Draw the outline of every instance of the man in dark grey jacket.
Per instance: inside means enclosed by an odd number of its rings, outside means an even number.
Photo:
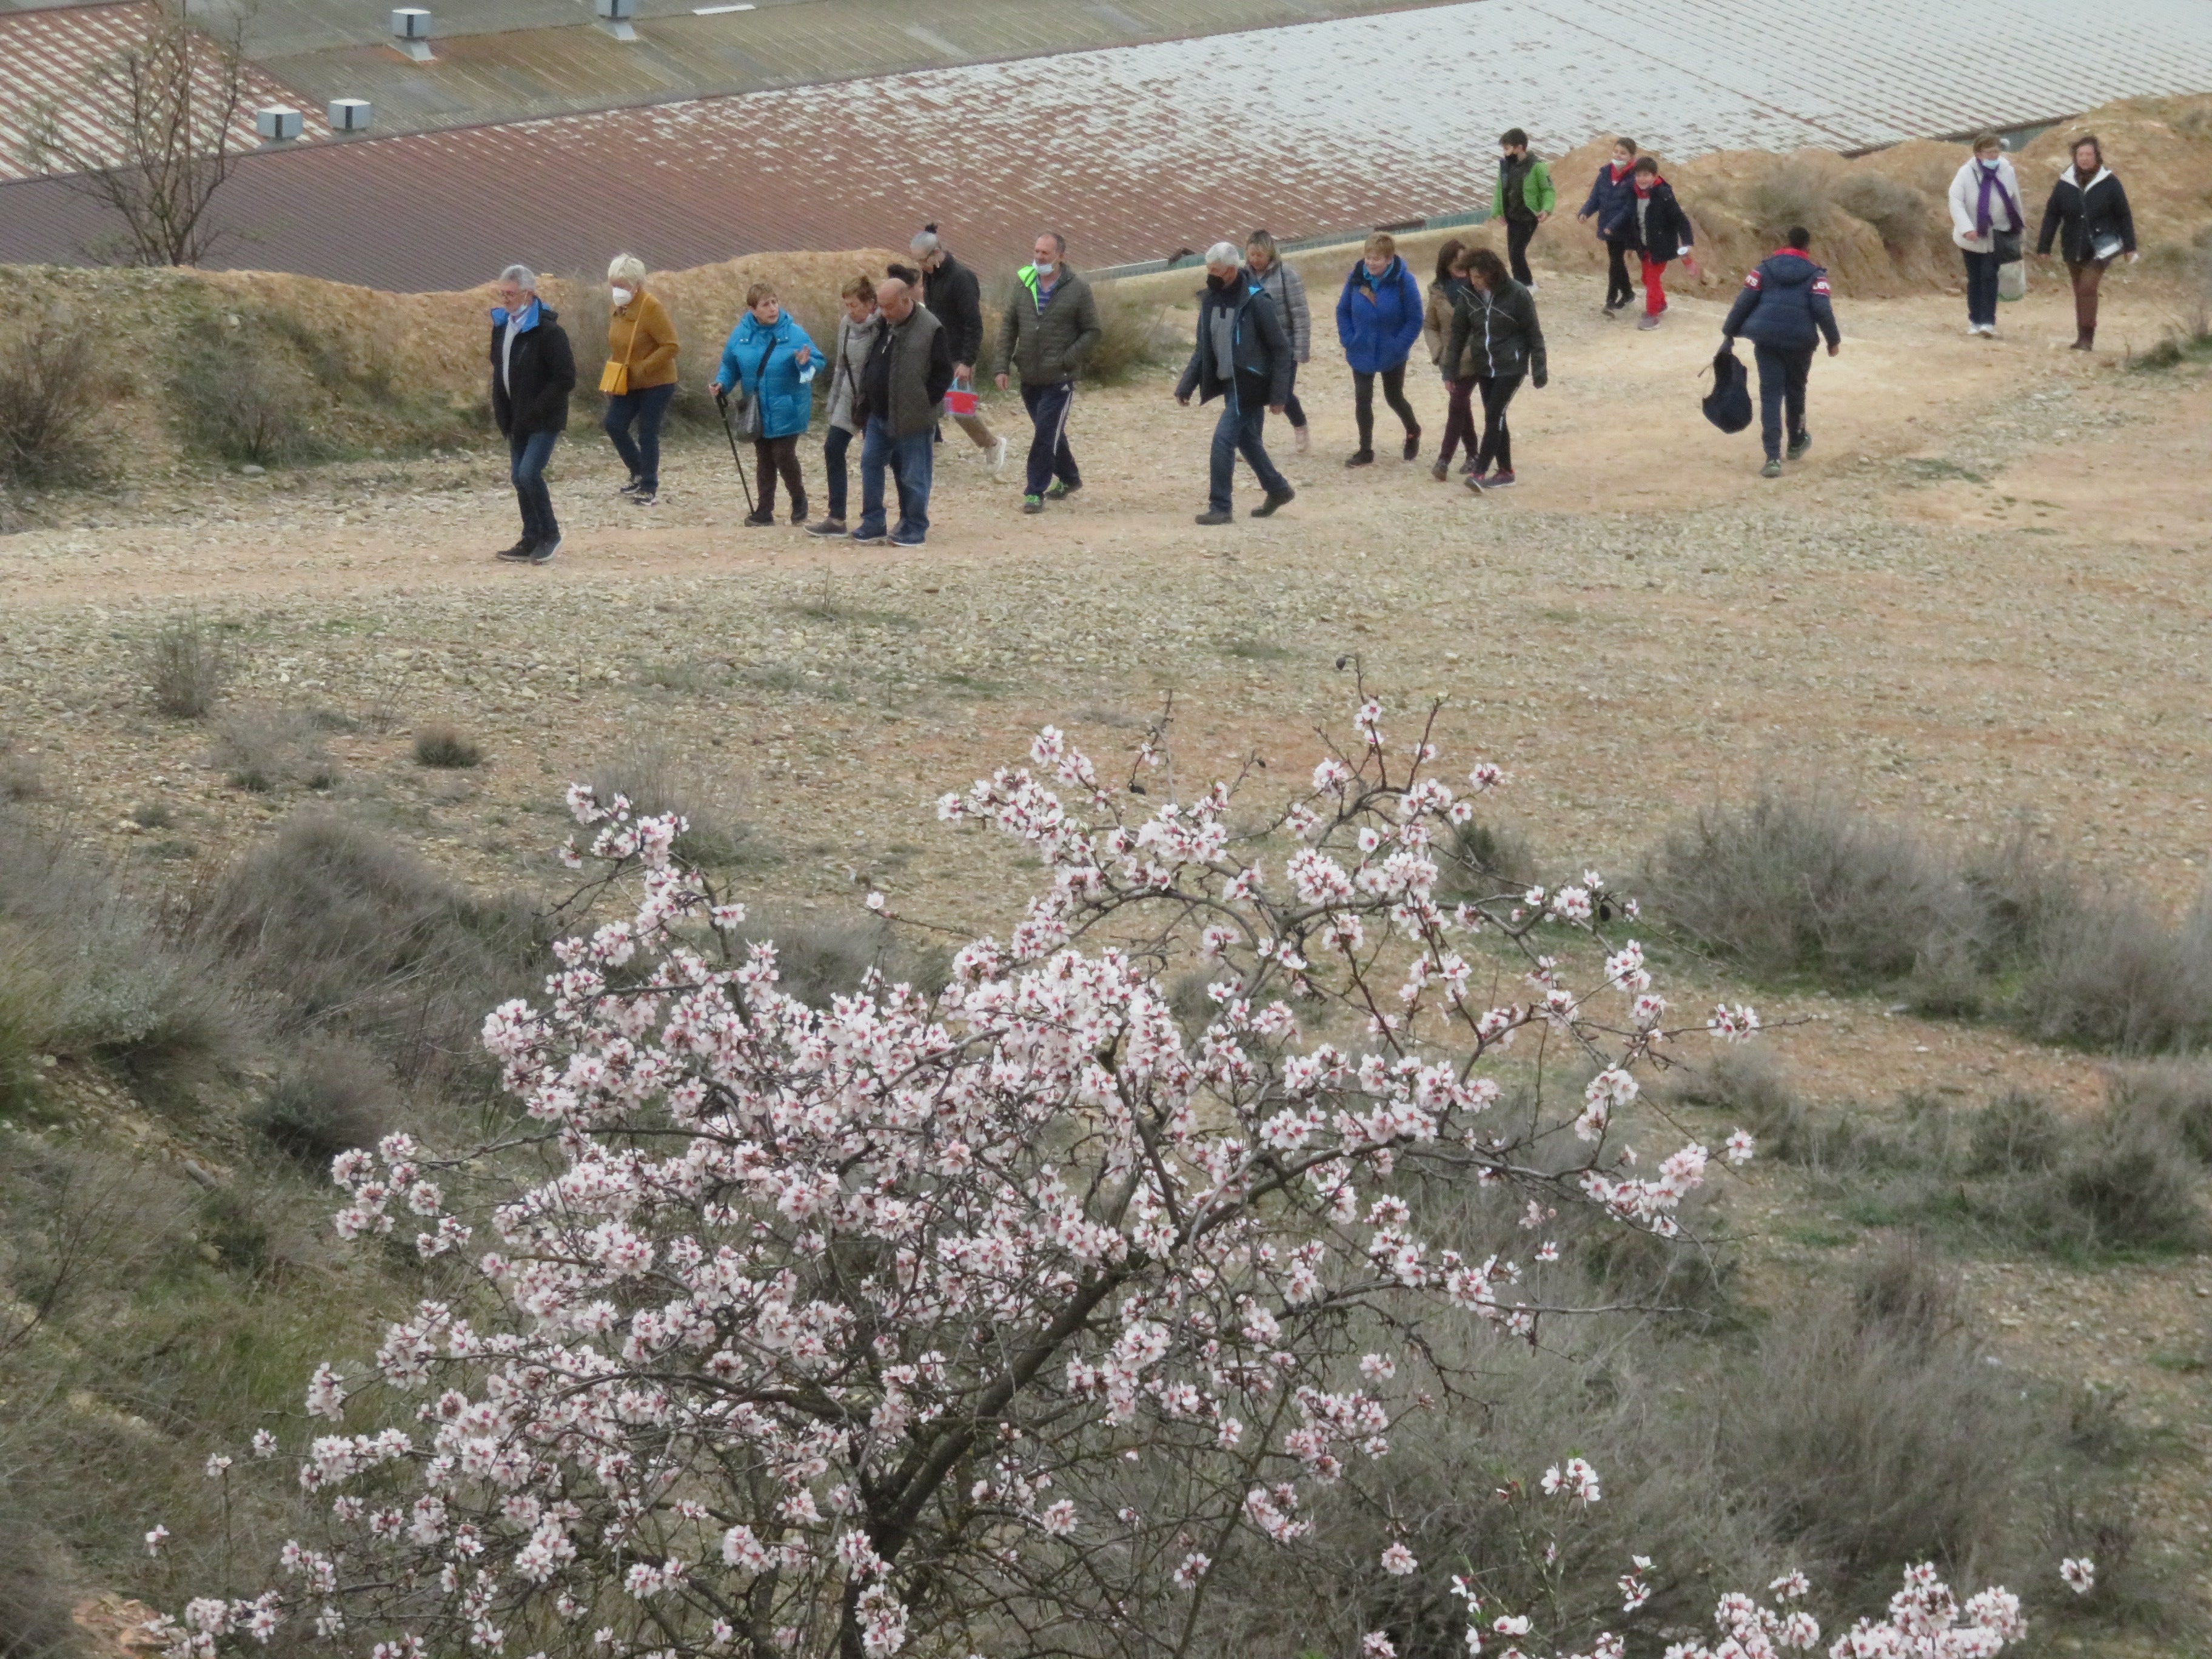
[[[916,547],[923,545],[927,532],[937,409],[951,382],[953,366],[949,343],[939,319],[917,301],[913,289],[896,277],[879,284],[877,299],[884,325],[875,337],[860,375],[863,431],[860,521],[851,534],[856,543]],[[899,523],[885,534],[884,472],[887,465],[895,475],[900,512]]]
[[[1081,488],[1081,477],[1066,435],[1075,374],[1103,333],[1091,285],[1065,264],[1065,237],[1048,231],[1036,239],[1034,264],[1018,271],[999,332],[997,385],[1006,391],[1011,373],[1019,374],[1022,395],[1035,428],[1028,460],[1024,511],[1041,514],[1047,498],[1060,500]]]
[[[970,390],[983,343],[984,321],[977,276],[944,246],[937,224],[930,223],[910,240],[910,251],[926,278],[921,301],[943,324],[948,334],[957,386]],[[976,446],[989,453],[994,480],[1002,479],[1008,447],[1006,438],[994,434],[980,413],[953,414],[951,418]]]
[[[1238,248],[1224,240],[1215,244],[1206,253],[1207,285],[1201,293],[1194,349],[1176,391],[1176,402],[1186,406],[1194,389],[1204,404],[1219,394],[1225,401],[1212,441],[1209,507],[1195,520],[1202,526],[1231,523],[1231,484],[1236,456],[1241,450],[1266,494],[1263,502],[1251,510],[1254,517],[1268,517],[1296,494],[1267,454],[1261,438],[1267,412],[1282,413],[1290,392],[1295,362],[1294,349],[1276,307],[1259,280],[1243,267]]]

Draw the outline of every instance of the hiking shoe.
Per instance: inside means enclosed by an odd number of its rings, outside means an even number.
[[[1233,514],[1230,509],[1221,508],[1209,510],[1195,516],[1194,521],[1197,525],[1209,526],[1225,525],[1233,521]]]
[[[1486,487],[1483,478],[1480,476],[1471,472],[1464,476],[1463,482],[1467,489],[1474,495],[1480,495],[1486,493]]]
[[[1647,313],[1638,319],[1637,325],[1638,329],[1645,331],[1656,329],[1660,326],[1662,316],[1658,313]]]
[[[1802,432],[1790,439],[1786,453],[1788,460],[1795,461],[1802,458],[1809,448],[1812,442],[1812,435],[1808,432]]]
[[[845,537],[849,533],[846,520],[836,518],[826,518],[807,527],[807,533],[817,538]]]
[[[860,545],[880,545],[888,544],[890,539],[887,533],[881,532],[868,534],[856,529],[850,533],[849,539]]]
[[[760,509],[757,509],[746,516],[741,522],[745,527],[764,527],[772,526],[775,521],[772,512]]]
[[[1294,428],[1294,449],[1297,453],[1304,454],[1310,452],[1311,441],[1310,427],[1302,425]]]
[[[1063,501],[1080,489],[1080,483],[1073,484],[1061,481],[1055,481],[1045,492],[1047,499],[1054,501]]]
[[[1402,455],[1404,460],[1409,462],[1416,459],[1419,452],[1422,432],[1417,426],[1407,432],[1405,439]]]
[[[1362,449],[1347,457],[1344,464],[1348,468],[1364,467],[1373,464],[1376,458],[1372,449]]]
[[[657,504],[657,489],[650,487],[644,487],[631,494],[629,499],[632,505],[641,507],[648,507]]]
[[[1024,495],[1022,510],[1025,514],[1041,514],[1045,511],[1045,504],[1043,495],[1031,494]]]
[[[1769,459],[1765,464],[1761,471],[1761,477],[1765,478],[1778,478],[1783,475],[1783,468],[1781,461],[1778,459]]]
[[[1512,471],[1501,469],[1493,471],[1482,480],[1486,490],[1514,486],[1516,476]]]
[[[1261,503],[1250,509],[1250,516],[1257,518],[1269,518],[1283,506],[1295,499],[1295,489],[1287,489],[1282,493],[1268,495]]]
[[[562,545],[562,538],[557,532],[537,544],[528,556],[527,562],[533,565],[543,565],[551,561]]]
[[[500,560],[512,562],[527,562],[536,544],[534,538],[526,535],[511,547],[497,551],[494,556]]]
[[[619,488],[618,495],[629,495],[637,494],[642,486],[642,479],[637,475],[632,474],[627,483]]]
[[[807,521],[808,502],[803,495],[793,502],[788,520],[793,526],[805,526]]]
[[[989,471],[994,482],[1004,482],[1008,451],[1008,439],[1003,435],[996,438],[989,462]]]
[[[1450,465],[1448,459],[1440,458],[1433,465],[1431,470],[1432,478],[1438,482],[1444,482],[1449,478]]]

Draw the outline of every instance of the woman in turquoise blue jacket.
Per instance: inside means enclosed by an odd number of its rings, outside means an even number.
[[[764,526],[775,522],[775,479],[781,474],[791,500],[790,522],[803,526],[807,517],[807,502],[799,470],[797,440],[806,429],[812,416],[812,383],[818,364],[818,352],[801,324],[781,309],[775,289],[765,283],[756,283],[747,293],[747,312],[729,336],[714,384],[718,395],[738,387],[758,404],[758,422],[754,435],[760,488],[758,505],[744,524]]]

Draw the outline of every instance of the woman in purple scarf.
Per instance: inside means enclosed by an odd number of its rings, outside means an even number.
[[[1966,271],[1970,335],[1995,337],[2001,246],[2015,260],[2021,257],[2021,243],[2024,226],[2016,175],[1997,134],[1986,131],[1974,137],[1972,155],[1954,176],[1948,195],[1954,240],[1963,252]]]

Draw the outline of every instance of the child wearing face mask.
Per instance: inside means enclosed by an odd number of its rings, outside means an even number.
[[[678,384],[675,362],[679,347],[670,315],[659,298],[646,290],[646,268],[635,255],[617,255],[608,266],[611,307],[607,367],[601,380],[608,399],[603,427],[630,475],[619,492],[638,506],[652,506],[657,500],[660,428]]]

